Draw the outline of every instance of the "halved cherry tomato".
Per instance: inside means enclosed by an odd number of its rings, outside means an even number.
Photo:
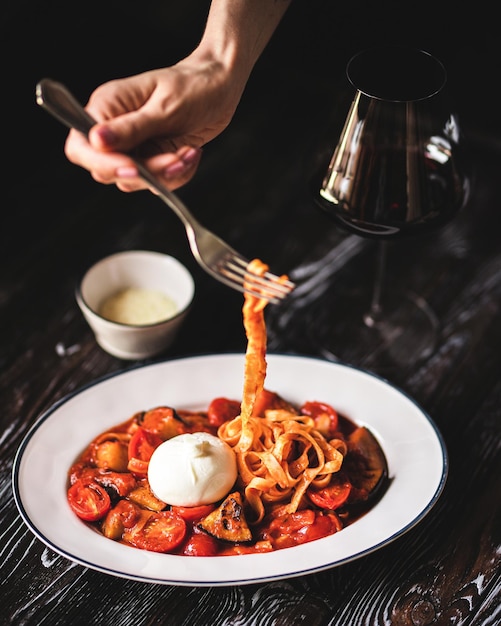
[[[195,528],[194,529],[182,549],[182,554],[186,556],[214,556],[218,554],[218,541],[213,537]]]
[[[270,539],[275,549],[280,549],[290,547],[311,541],[332,534],[340,529],[337,519],[334,513],[326,515],[320,513],[316,513],[310,509],[306,509],[278,517],[271,522],[264,538]]]
[[[124,532],[123,537],[124,540],[141,549],[163,553],[171,551],[181,544],[186,534],[187,529],[185,521],[178,515],[170,511],[151,512],[143,511],[139,522],[132,528]]]
[[[129,460],[133,458],[145,461],[149,461],[154,451],[164,440],[157,434],[149,431],[144,428],[139,427],[130,440],[128,447],[128,452]]]
[[[351,483],[347,480],[334,480],[326,487],[319,489],[309,488],[306,493],[311,501],[317,506],[321,508],[333,511],[340,507],[347,501],[352,489]]]
[[[301,408],[301,413],[313,418],[315,423],[315,427],[327,437],[333,436],[338,428],[339,418],[337,411],[332,406],[328,404],[315,401],[308,401]]]
[[[78,479],[68,490],[67,495],[68,503],[77,516],[83,520],[90,522],[96,521],[102,518],[109,510],[111,506],[110,496],[102,486],[95,482]]]
[[[216,508],[216,504],[209,504],[205,505],[202,505],[190,507],[182,506],[171,506],[171,510],[175,513],[181,516],[185,521],[192,522],[197,522],[210,513]]]
[[[224,423],[224,422],[232,420],[240,414],[241,408],[240,402],[222,397],[213,399],[208,408],[208,420],[211,425],[218,427]]]

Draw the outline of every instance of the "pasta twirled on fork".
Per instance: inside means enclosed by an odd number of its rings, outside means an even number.
[[[218,436],[232,447],[236,453],[240,480],[244,487],[245,499],[253,514],[252,523],[259,523],[265,515],[265,502],[274,508],[277,514],[296,512],[307,488],[311,485],[318,487],[325,486],[330,480],[331,474],[339,471],[347,450],[345,442],[339,439],[328,441],[320,431],[316,429],[313,418],[282,409],[266,411],[264,416],[254,416],[253,411],[258,395],[263,391],[266,374],[266,346],[267,340],[264,313],[266,301],[246,293],[243,309],[244,325],[248,341],[246,354],[243,395],[240,415],[229,422],[225,422],[218,430]],[[253,273],[262,274],[269,268],[259,260],[253,260],[250,265]]]

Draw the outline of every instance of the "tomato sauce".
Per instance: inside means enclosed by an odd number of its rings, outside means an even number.
[[[156,497],[148,484],[148,462],[156,447],[166,440],[177,435],[202,431],[217,435],[219,426],[239,416],[240,403],[226,398],[215,398],[205,412],[178,410],[165,406],[137,413],[122,423],[103,432],[90,443],[69,470],[67,497],[72,510],[84,522],[108,538],[143,550],[189,556],[223,556],[273,551],[294,546],[339,532],[368,511],[383,494],[388,482],[388,471],[385,456],[378,442],[368,429],[360,427],[327,404],[309,400],[297,410],[277,394],[263,389],[254,409],[263,416],[266,409],[281,407],[312,418],[316,428],[328,438],[342,439],[346,444],[346,453],[340,470],[333,474],[326,485],[319,488],[309,485],[296,510],[284,514],[283,507],[270,504],[263,519],[254,524],[246,502],[244,486],[237,481],[231,493],[217,503],[193,507],[171,506]]]

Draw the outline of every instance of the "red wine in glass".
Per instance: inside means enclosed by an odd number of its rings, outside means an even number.
[[[423,50],[396,46],[382,46],[363,51],[352,58],[347,65],[347,77],[354,90],[354,96],[341,133],[329,162],[314,183],[314,196],[321,209],[341,227],[360,236],[379,240],[379,254],[372,300],[363,315],[354,320],[350,329],[354,340],[369,341],[367,328],[372,329],[370,350],[379,343],[398,352],[398,348],[391,344],[405,335],[406,340],[413,334],[416,346],[409,351],[415,361],[432,354],[436,342],[437,324],[436,317],[424,299],[414,294],[394,294],[392,306],[387,305],[383,296],[387,246],[385,242],[431,232],[447,224],[465,204],[468,190],[463,141],[457,118],[450,106],[445,90],[446,72],[442,62]],[[321,353],[330,358],[342,358],[337,349],[346,340],[347,322],[337,323],[334,318],[316,326],[311,334]],[[330,327],[330,334],[321,336],[318,328]],[[344,340],[340,341],[339,332],[343,333]]]

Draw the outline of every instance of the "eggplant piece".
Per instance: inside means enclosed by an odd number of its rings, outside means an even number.
[[[357,500],[367,500],[380,491],[380,487],[385,483],[388,476],[388,467],[386,458],[380,445],[372,433],[366,427],[359,427],[352,432],[347,439],[348,451],[343,464],[343,469],[348,475],[351,482],[354,487]]]
[[[243,506],[241,495],[237,490],[227,496],[219,507],[210,513],[198,523],[198,527],[210,535],[218,539],[235,543],[244,543],[252,540],[252,535],[244,515]]]
[[[137,487],[128,494],[128,498],[133,502],[143,508],[146,509],[157,512],[165,509],[167,505],[153,494],[148,482],[144,481],[139,483]]]
[[[185,425],[183,421],[174,408],[167,406],[158,406],[145,412],[138,424],[147,430],[159,434],[165,440],[186,432]]]
[[[128,456],[128,450],[127,443],[123,441],[110,439],[97,444],[96,443],[95,460],[96,466],[102,469],[106,469],[118,472],[127,472]]]

